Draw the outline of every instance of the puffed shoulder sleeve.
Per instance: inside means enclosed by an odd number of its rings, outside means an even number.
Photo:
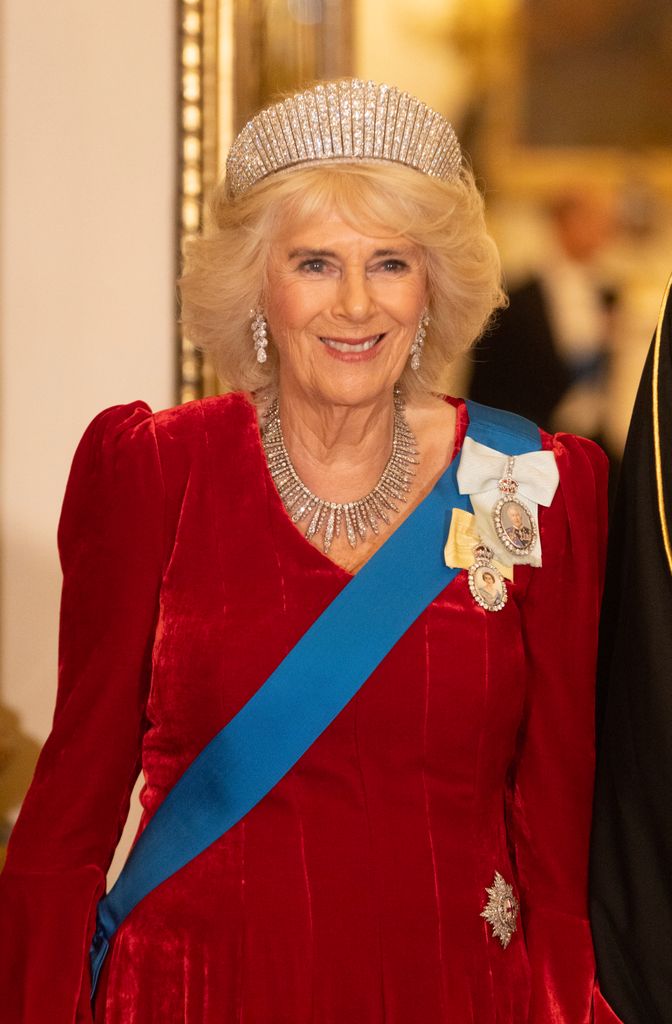
[[[544,566],[529,570],[529,585],[523,603],[523,634],[527,667],[527,703],[513,782],[512,833],[520,895],[522,924],[531,968],[532,990],[529,1024],[614,1024],[617,1020],[594,985],[595,968],[587,906],[587,878],[594,767],[594,698],[598,622],[605,560],[607,463],[603,452],[591,442],[567,434],[548,439],[557,460],[560,482],[551,505],[539,516]]]
[[[59,650],[59,684],[53,728],[39,759],[34,778],[11,837],[5,870],[0,878],[0,1002],[3,1024],[68,1024],[90,1021],[88,955],[97,900],[104,890],[106,872],[126,818],[130,795],[139,770],[139,755],[150,676],[151,652],[163,560],[164,502],[162,478],[151,410],[141,402],[104,411],[88,427],[74,457],[59,526],[59,548],[63,573]]]

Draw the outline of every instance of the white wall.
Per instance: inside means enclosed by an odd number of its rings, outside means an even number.
[[[2,636],[0,701],[17,714],[23,734],[41,744],[49,728],[55,689],[57,608],[60,577],[54,542],[60,503],[74,446],[90,418],[105,406],[142,397],[156,409],[173,403],[175,4],[166,0],[1,0],[0,53],[3,89],[0,123],[0,423],[2,550],[0,625]]]

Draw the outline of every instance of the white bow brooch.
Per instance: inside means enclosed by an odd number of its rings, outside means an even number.
[[[550,506],[559,482],[559,475],[554,455],[549,451],[537,451],[513,457],[465,437],[457,473],[457,482],[460,493],[469,495],[473,506],[477,527],[483,542],[492,550],[498,560],[508,565],[523,564],[542,566],[542,555],[538,524],[538,505]]]

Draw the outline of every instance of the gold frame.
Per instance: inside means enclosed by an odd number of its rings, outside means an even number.
[[[665,506],[665,495],[663,477],[659,411],[659,380],[660,354],[663,325],[672,286],[672,275],[668,281],[661,305],[656,331],[654,347],[654,357],[652,375],[652,414],[653,424],[657,498],[660,526],[668,567],[672,575],[672,545],[668,523],[668,512]]]
[[[581,181],[588,186],[617,188],[633,178],[646,182],[650,187],[664,195],[672,196],[672,155],[669,147],[646,147],[636,152],[617,147],[594,145],[551,147],[521,142],[523,136],[521,116],[526,68],[525,4],[519,0],[517,8],[512,11],[495,48],[484,134],[484,173],[489,185],[508,197],[543,200],[556,191],[559,181],[574,182]]]
[[[234,0],[180,0],[179,45],[179,115],[178,124],[177,251],[180,264],[186,241],[203,229],[206,196],[216,181],[221,163],[221,152],[230,146],[233,123],[233,20]],[[214,373],[184,333],[178,320],[177,335],[178,400],[183,403],[217,390]]]
[[[177,249],[180,263],[186,240],[202,231],[208,194],[220,176],[233,136],[252,114],[280,92],[294,90],[315,79],[335,77],[351,73],[352,31],[352,0],[320,0],[321,22],[300,21],[290,15],[287,0],[179,0],[179,39],[178,202]],[[177,355],[178,401],[184,402],[218,392],[218,383],[213,370],[177,325]],[[307,13],[312,5],[305,0]]]

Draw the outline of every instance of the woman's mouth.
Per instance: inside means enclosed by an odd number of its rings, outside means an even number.
[[[384,333],[362,338],[341,338],[319,337],[322,344],[331,352],[335,354],[337,353],[350,357],[367,353],[373,350],[384,337]]]

